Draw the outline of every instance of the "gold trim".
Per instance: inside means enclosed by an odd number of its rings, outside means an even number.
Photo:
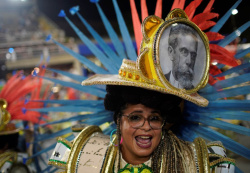
[[[155,81],[156,80],[147,78],[141,69],[143,69],[142,65],[139,64],[141,63],[135,63],[135,62],[130,60],[124,59],[122,64],[119,70],[119,77],[122,79],[129,81],[139,82],[144,83],[155,83]],[[140,55],[138,59],[144,58],[143,57],[143,56],[147,51],[147,49],[144,49],[144,50],[141,55]]]
[[[235,160],[230,158],[223,157],[214,161],[209,164],[211,168],[212,167],[215,166],[217,164],[225,162],[233,162],[231,163],[235,164]]]
[[[224,156],[217,154],[208,153],[209,157],[217,157],[222,158]]]
[[[165,21],[157,16],[152,15],[147,17],[146,17],[142,23],[141,27],[142,29],[143,40],[145,43],[149,43],[150,42],[150,38],[152,33],[152,30],[156,29],[154,28],[156,27]]]
[[[111,143],[108,149],[107,154],[105,158],[105,159],[101,173],[109,173],[113,171],[114,164],[116,157],[118,149],[119,148],[113,145]],[[112,141],[112,143],[117,144],[117,140],[115,136]]]
[[[209,173],[210,169],[209,164],[209,160],[207,148],[205,141],[201,138],[199,137],[194,140],[194,141],[196,152],[199,169],[199,172],[205,173]]]
[[[68,160],[67,167],[67,172],[72,173],[70,172],[75,173],[76,171],[76,165],[79,154],[82,148],[85,143],[93,133],[98,132],[102,132],[100,128],[97,126],[87,126],[79,133],[78,137],[74,140],[71,150]]]
[[[209,42],[207,38],[197,25],[190,21],[184,17],[180,17],[182,18],[174,18],[170,20],[165,21],[159,28],[155,35],[154,41],[152,46],[155,53],[151,56],[156,60],[155,64],[155,69],[159,78],[163,85],[175,90],[186,93],[187,94],[191,94],[196,92],[201,88],[202,88],[207,84],[208,80],[208,74],[210,63],[210,55]],[[195,30],[199,35],[205,47],[206,53],[206,55],[205,70],[202,78],[196,87],[190,90],[180,89],[175,87],[171,85],[169,81],[165,79],[160,63],[159,50],[159,46],[161,38],[162,35],[166,28],[170,27],[173,23],[178,23],[176,22],[185,24],[189,26]],[[183,11],[180,9],[176,9],[178,10],[173,10],[169,15],[173,12],[179,11],[178,12]],[[184,10],[183,13],[185,13]]]
[[[207,148],[215,146],[220,147],[224,149],[226,152],[226,148],[221,144],[214,142],[207,144]]]
[[[206,143],[204,139],[200,138],[200,144],[202,152],[203,166],[204,164],[204,171],[205,173],[209,173],[210,171],[209,162],[209,158],[208,151]]]
[[[182,10],[177,8],[177,9],[172,10],[167,16],[165,19],[165,21],[170,20],[176,18],[183,18],[188,19],[188,17],[184,11]]]
[[[56,140],[59,141],[61,141],[65,143],[71,148],[72,148],[72,142],[69,141],[64,138],[60,137]]]
[[[67,166],[67,163],[62,163],[54,161],[48,161],[48,165],[54,166],[58,168],[66,170]]]

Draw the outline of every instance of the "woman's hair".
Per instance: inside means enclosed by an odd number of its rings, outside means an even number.
[[[137,87],[127,86],[119,86],[109,85],[106,87],[107,93],[104,100],[104,105],[107,110],[114,111],[114,120],[117,124],[117,116],[119,116],[123,109],[125,109],[127,104],[143,104],[144,106],[159,110],[161,112],[161,116],[165,119],[166,122],[171,123],[175,123],[180,119],[181,115],[181,111],[179,105],[182,99],[176,96],[168,94],[165,94],[158,92]]]

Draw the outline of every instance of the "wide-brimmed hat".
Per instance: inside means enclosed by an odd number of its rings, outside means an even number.
[[[97,74],[82,82],[82,85],[113,85],[134,86],[156,91],[163,93],[175,95],[201,106],[208,106],[208,101],[197,93],[198,90],[204,87],[207,83],[209,78],[208,74],[210,62],[209,43],[206,35],[201,31],[197,25],[190,21],[184,11],[180,9],[175,9],[169,13],[165,20],[161,19],[156,16],[150,16],[145,19],[142,24],[142,30],[143,38],[140,49],[140,53],[136,61],[124,59],[117,75]],[[180,47],[176,50],[176,45],[181,43],[186,44],[186,46]],[[180,36],[182,40],[178,40],[172,46],[171,40],[179,39],[178,36]],[[174,83],[169,76],[175,76]],[[176,77],[177,71],[180,71],[178,78]],[[181,63],[180,58],[185,58]],[[175,53],[179,50],[179,55]],[[177,62],[178,65],[172,65]],[[186,40],[183,40],[184,36]]]

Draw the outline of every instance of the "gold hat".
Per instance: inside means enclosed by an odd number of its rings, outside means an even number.
[[[206,34],[201,31],[197,25],[190,21],[184,11],[180,9],[175,9],[169,13],[165,20],[165,21],[156,16],[149,16],[142,22],[142,30],[143,38],[140,49],[140,53],[136,62],[125,58],[119,70],[119,74],[115,75],[97,74],[82,82],[82,85],[116,85],[133,86],[175,95],[201,106],[208,106],[208,101],[196,92],[207,84],[209,76],[208,74],[210,62],[210,58],[209,43]],[[179,41],[178,46],[174,45],[176,40]],[[185,48],[180,46],[185,43],[187,43]],[[180,61],[184,56],[184,60]],[[188,64],[188,67],[183,65]],[[178,38],[179,34],[182,36]]]

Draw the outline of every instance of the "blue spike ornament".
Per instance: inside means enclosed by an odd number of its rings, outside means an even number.
[[[64,10],[60,10],[59,15],[58,13],[58,17],[66,17],[65,11]]]
[[[75,6],[71,8],[70,7],[69,13],[70,11],[71,15],[73,15],[79,11],[80,9],[80,7],[79,6]]]

